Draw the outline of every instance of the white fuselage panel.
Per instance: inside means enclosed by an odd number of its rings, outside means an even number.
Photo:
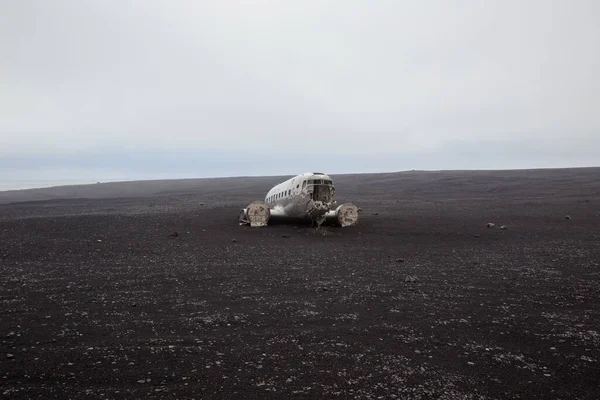
[[[275,215],[279,214],[283,216],[298,218],[309,216],[314,217],[318,217],[323,215],[332,208],[335,202],[335,188],[332,180],[328,175],[317,173],[304,173],[289,179],[273,187],[267,194],[265,198],[265,202]]]

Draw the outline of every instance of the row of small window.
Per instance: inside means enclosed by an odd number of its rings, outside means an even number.
[[[291,190],[287,190],[287,191],[282,192],[271,196],[267,198],[267,201],[270,202],[274,201],[274,200],[282,198],[290,195],[291,194]]]

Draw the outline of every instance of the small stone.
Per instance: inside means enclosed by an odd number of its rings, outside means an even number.
[[[474,238],[480,238],[480,235],[474,235]]]
[[[503,225],[501,226],[500,227],[501,230],[505,230],[508,228],[504,225]]]
[[[571,219],[570,215],[566,215],[565,218],[566,220],[570,220]]]
[[[396,259],[396,262],[401,263],[405,262],[406,261],[402,258],[398,258],[400,259]]]
[[[494,228],[495,226],[495,224],[490,222],[491,223],[487,223],[487,228]]]
[[[137,381],[137,382],[141,384],[146,383],[146,380],[142,379]]]
[[[200,206],[204,206],[204,202],[200,202]]]
[[[412,283],[417,282],[418,279],[417,276],[406,276],[405,281],[406,282]]]
[[[237,243],[238,242],[237,239],[232,239],[232,243]]]
[[[466,363],[469,365],[475,365],[475,363],[474,362],[470,362],[470,361]]]
[[[14,355],[10,353],[8,353],[7,356],[7,358],[11,359],[14,358]]]
[[[98,243],[102,243],[102,240],[98,239],[97,241]]]
[[[176,231],[172,232],[169,236],[174,237],[178,237],[179,235],[180,234]]]
[[[280,237],[284,238],[291,238],[291,236],[289,235],[288,235],[285,234]]]

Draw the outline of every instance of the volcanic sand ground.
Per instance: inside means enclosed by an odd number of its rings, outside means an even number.
[[[447,398],[598,398],[600,394],[600,169],[475,172],[418,172],[334,176],[339,201],[353,201],[363,209],[358,227],[314,229],[309,226],[274,225],[263,229],[237,225],[238,209],[259,198],[284,177],[115,183],[0,193],[0,393],[2,398]]]

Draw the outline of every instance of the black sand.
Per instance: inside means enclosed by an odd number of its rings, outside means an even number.
[[[416,172],[335,177],[339,201],[350,200],[363,208],[361,224],[352,228],[327,228],[319,232],[307,226],[277,225],[259,229],[237,225],[238,210],[264,194],[284,177],[119,183],[0,193],[0,398],[370,398],[533,398],[594,399],[600,397],[600,169],[584,169],[486,172]]]

